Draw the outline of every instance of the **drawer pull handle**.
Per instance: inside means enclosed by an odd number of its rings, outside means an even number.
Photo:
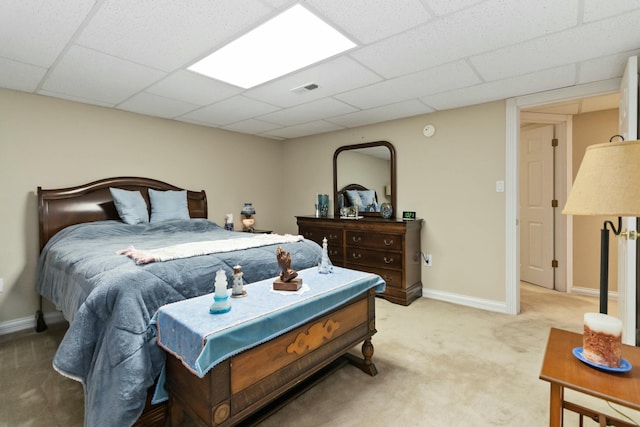
[[[394,242],[393,239],[389,241],[388,242],[385,238],[383,241],[386,246],[390,246],[393,245]]]
[[[329,240],[334,240],[338,238],[338,236],[336,235],[329,235]]]
[[[393,258],[386,259],[388,258],[386,257],[384,257],[384,263],[387,264],[392,264],[394,262]]]
[[[333,256],[334,255],[338,255],[338,251],[336,250],[329,250],[329,254]]]
[[[353,236],[352,238],[353,242],[357,243],[361,242],[362,238],[359,236]]]
[[[389,283],[392,282],[392,277],[386,276],[385,274],[384,278],[385,282]]]
[[[358,253],[359,254],[353,253],[352,254],[352,258],[355,259],[360,259],[362,256],[362,254]]]

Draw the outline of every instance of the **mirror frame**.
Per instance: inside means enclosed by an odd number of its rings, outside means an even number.
[[[390,200],[393,210],[391,218],[392,219],[396,218],[397,211],[396,198],[397,193],[396,178],[396,169],[395,148],[389,141],[376,141],[374,142],[363,143],[343,146],[336,149],[333,158],[333,191],[334,217],[339,218],[340,216],[339,208],[337,202],[338,199],[337,166],[338,155],[343,151],[382,146],[387,147],[390,153],[390,179],[391,193]],[[361,212],[358,214],[367,217],[377,217],[381,218],[380,212]]]

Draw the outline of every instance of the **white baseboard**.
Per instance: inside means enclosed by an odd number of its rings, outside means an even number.
[[[0,335],[4,335],[29,329],[35,329],[36,323],[35,315],[32,316],[0,323]],[[44,314],[44,319],[47,324],[53,324],[65,321],[65,320],[61,312],[50,312]]]
[[[503,313],[508,313],[507,310],[506,302],[501,302],[470,297],[446,292],[427,289],[423,288],[423,297],[430,298],[437,300],[480,309],[488,311]]]
[[[574,286],[570,289],[569,293],[599,298],[600,293],[598,289],[588,288]],[[618,300],[618,292],[609,291],[608,298],[611,300]]]

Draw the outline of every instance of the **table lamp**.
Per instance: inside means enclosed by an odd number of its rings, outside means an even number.
[[[253,226],[255,222],[254,218],[251,216],[256,214],[255,210],[251,203],[248,202],[244,204],[241,213],[244,217],[242,220],[243,227],[243,231],[253,232],[254,229]]]
[[[621,231],[622,221],[621,217],[640,217],[640,140],[632,141],[619,141],[593,145],[588,147],[575,179],[564,209],[561,213],[569,215],[618,216],[617,229],[612,221],[605,221],[601,230],[600,297],[600,312],[606,314],[608,309],[608,281],[609,225],[615,236],[621,235],[628,239],[636,240],[636,230],[626,231]]]

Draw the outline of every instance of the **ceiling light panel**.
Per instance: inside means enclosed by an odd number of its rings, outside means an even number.
[[[244,88],[249,88],[284,75],[345,51],[354,47],[354,43],[300,5],[296,5],[279,15],[191,66],[189,70]]]

